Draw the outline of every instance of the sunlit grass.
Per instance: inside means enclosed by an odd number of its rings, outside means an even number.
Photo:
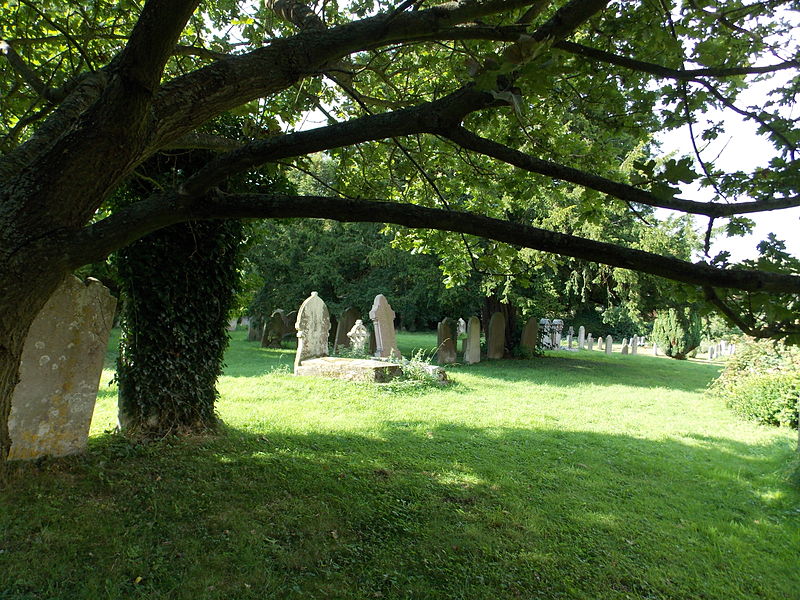
[[[108,432],[116,423],[115,388],[106,386],[114,371],[106,371],[92,429],[91,451],[85,456],[20,466],[0,504],[0,598],[720,598],[795,598],[800,587],[800,495],[782,477],[795,443],[793,432],[742,423],[702,393],[719,366],[597,352],[557,353],[538,360],[511,360],[448,368],[453,384],[443,388],[366,385],[291,376],[292,349],[264,350],[236,333],[219,386],[222,434],[136,445]],[[436,346],[433,334],[404,334],[399,339],[402,352]]]

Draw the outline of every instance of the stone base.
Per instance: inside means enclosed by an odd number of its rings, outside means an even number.
[[[387,382],[401,374],[401,368],[398,364],[389,362],[365,359],[353,359],[337,357],[322,357],[320,358],[304,360],[299,366],[295,367],[294,374],[300,376],[312,376],[333,378],[361,382]]]

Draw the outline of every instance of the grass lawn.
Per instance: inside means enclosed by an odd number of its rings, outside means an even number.
[[[294,351],[261,349],[238,331],[228,353],[218,409],[224,425],[221,435],[134,445],[113,433],[116,393],[105,372],[87,455],[16,466],[7,489],[0,493],[0,597],[4,599],[140,598],[155,599],[371,598],[470,599],[798,599],[800,595],[800,493],[784,480],[797,433],[737,421],[721,404],[703,395],[719,366],[597,352],[553,353],[541,359],[497,361],[447,369],[454,383],[448,387],[356,384],[290,376]],[[403,353],[435,345],[434,334],[401,334]]]

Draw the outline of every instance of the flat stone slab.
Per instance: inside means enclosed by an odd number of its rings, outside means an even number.
[[[399,364],[384,361],[365,359],[354,359],[338,357],[322,357],[318,358],[305,360],[295,368],[295,375],[333,378],[359,382],[387,382],[401,374],[401,368]]]

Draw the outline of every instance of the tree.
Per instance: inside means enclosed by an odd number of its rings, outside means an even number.
[[[636,213],[644,207],[659,207],[707,217],[712,223],[729,218],[732,230],[748,226],[742,215],[799,205],[796,122],[780,112],[797,92],[797,61],[784,12],[797,7],[795,1],[678,4],[576,0],[556,4],[541,0],[471,0],[435,5],[415,1],[323,3],[319,13],[295,0],[263,0],[248,14],[249,4],[227,0],[199,9],[200,0],[147,0],[140,9],[136,2],[81,4],[20,0],[3,2],[3,154],[0,167],[0,459],[5,457],[10,444],[6,424],[23,341],[33,317],[66,274],[160,228],[189,219],[321,217],[344,221],[379,222],[458,233],[454,256],[467,252],[474,235],[503,243],[500,256],[520,247],[574,257],[672,279],[690,285],[749,334],[798,339],[799,264],[774,241],[766,240],[762,259],[752,265],[730,265],[724,256],[697,262],[538,226],[524,210],[550,194],[572,202],[575,218],[587,222],[614,219],[620,208]],[[292,196],[254,188],[249,193],[224,193],[219,186],[230,176],[285,161],[302,168],[304,155],[332,149],[354,156],[391,158],[393,193],[387,197]],[[700,132],[697,117],[714,106],[745,114],[776,147],[776,158],[753,173],[722,173],[701,153],[698,173],[689,158],[660,160],[650,139],[653,131],[691,122],[698,138],[719,136],[723,127],[715,122]],[[104,202],[150,156],[169,147],[217,148],[219,156],[138,202],[111,212],[100,212]],[[198,127],[229,110],[251,114],[253,140],[241,145],[198,132]],[[752,80],[778,73],[790,74],[789,84],[775,83],[769,100],[758,107],[741,106],[737,96]],[[679,198],[676,183],[696,179],[715,192],[711,202]],[[316,105],[329,114],[330,124],[313,130],[292,130],[307,108]],[[367,178],[376,174],[368,160],[360,163]]]

